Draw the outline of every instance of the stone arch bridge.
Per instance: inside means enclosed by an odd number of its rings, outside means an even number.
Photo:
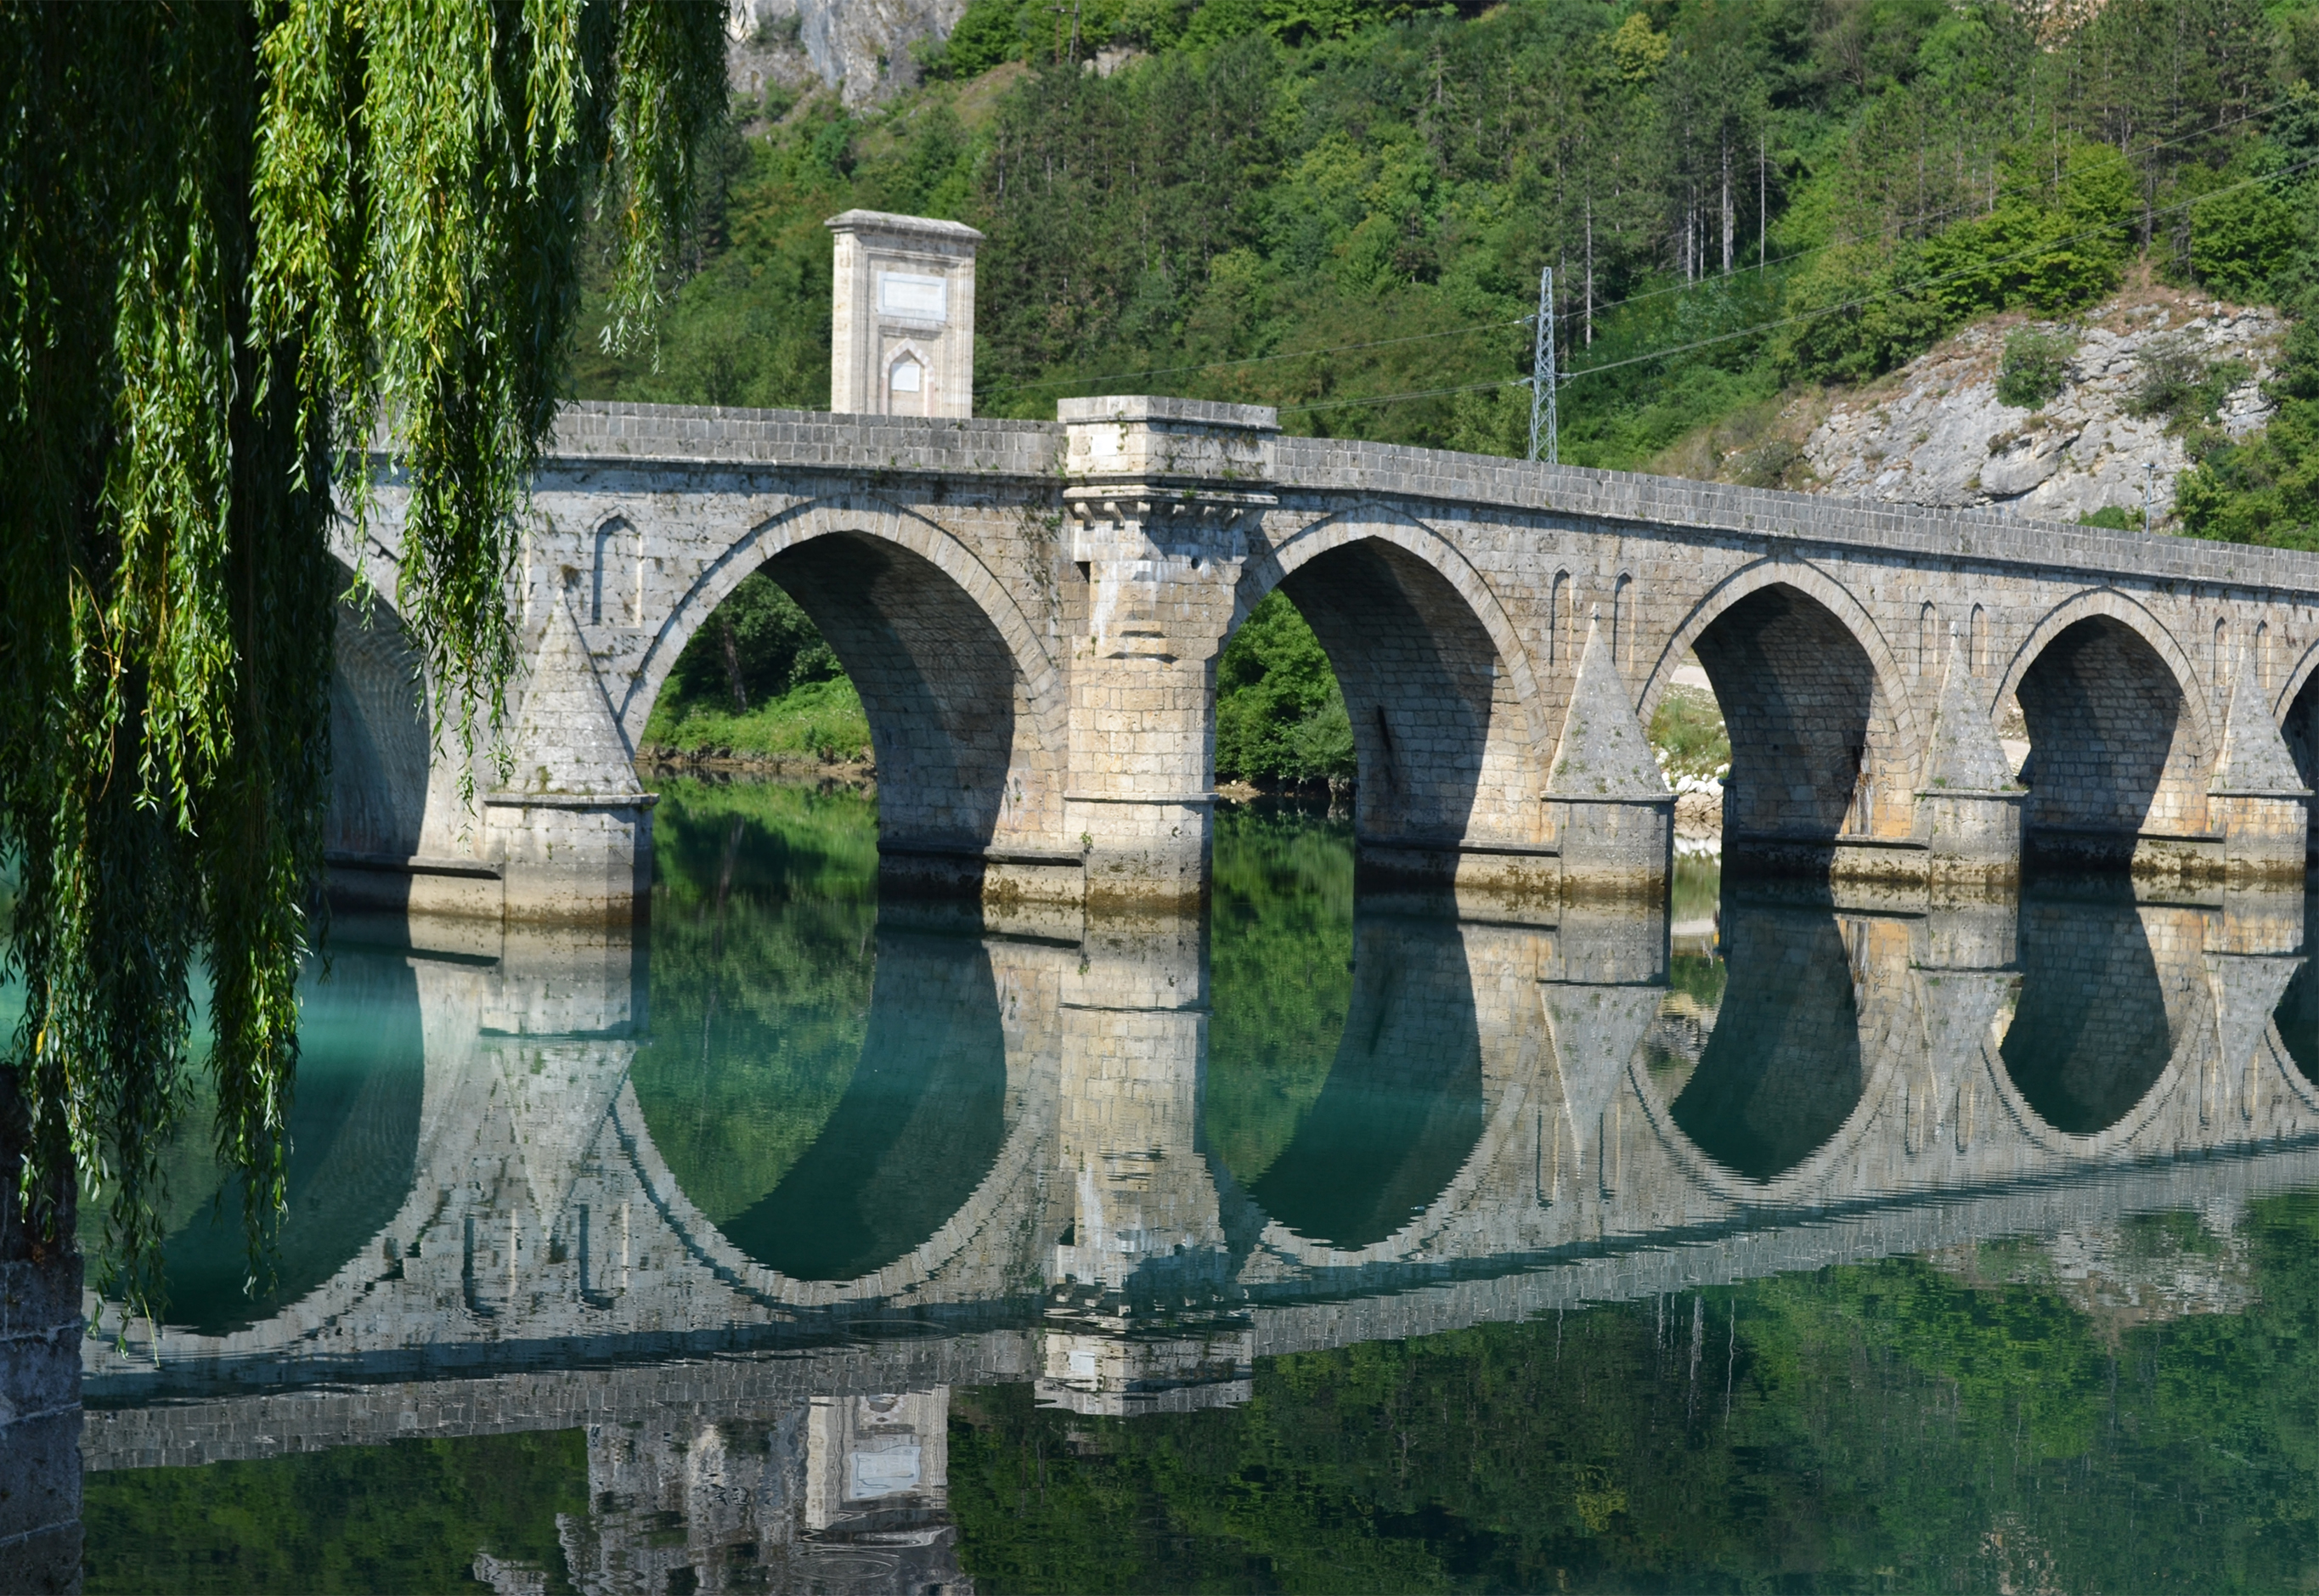
[[[456,768],[431,750],[411,657],[383,602],[342,627],[332,857],[336,889],[365,902],[516,919],[620,920],[634,913],[648,872],[649,804],[633,762],[654,704],[682,646],[746,574],[768,568],[818,624],[862,694],[879,770],[882,861],[894,880],[980,890],[994,902],[1185,902],[1202,894],[1214,794],[1214,661],[1236,625],[1277,588],[1311,621],[1343,685],[1358,758],[1358,824],[1365,872],[1521,899],[1655,887],[1666,874],[1672,804],[1639,730],[1691,651],[1712,679],[1734,743],[1724,834],[1733,864],[1903,883],[2012,879],[2026,851],[2187,879],[2302,876],[2319,747],[2319,558],[2297,554],[1279,434],[1271,410],[1173,399],[1067,400],[1057,423],[574,405],[538,478],[513,598],[527,646],[506,744],[511,776],[486,760],[467,807]],[[347,566],[381,569],[398,537],[393,487],[380,493],[366,547],[341,535]],[[1999,744],[1992,717],[2017,703],[2033,751],[2017,772]]]

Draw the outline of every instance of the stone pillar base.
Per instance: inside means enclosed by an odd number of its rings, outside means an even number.
[[[2209,932],[2208,951],[2241,956],[2292,956],[2303,952],[2305,929],[2305,899],[2300,883],[2265,882],[2246,888],[2226,888],[2223,897],[2222,934],[2218,942]]]
[[[1066,794],[1064,806],[1066,840],[1078,847],[1084,862],[1086,903],[1091,907],[1112,905],[1162,909],[1196,907],[1205,900],[1214,801],[1213,795],[1186,794],[1145,797]]]
[[[1554,850],[1543,847],[1361,836],[1356,839],[1356,888],[1367,905],[1388,913],[1462,915],[1537,924],[1553,924],[1561,901],[1561,861]]]
[[[498,793],[482,798],[484,852],[501,864],[505,919],[510,923],[584,925],[630,924],[647,917],[653,865],[651,812],[656,794],[580,795]]]
[[[327,890],[333,911],[340,914],[399,915],[411,918],[473,921],[496,927],[504,920],[505,902],[501,866],[488,861],[451,857],[369,855],[337,852],[326,856]]]
[[[1662,797],[1599,799],[1548,798],[1546,802],[1548,833],[1560,853],[1562,893],[1565,898],[1653,897],[1664,892],[1672,878],[1674,795]]]
[[[2019,881],[2022,856],[2022,815],[2026,793],[2021,791],[1932,789],[1916,795],[1916,832],[1927,844],[1926,873],[1934,883],[2009,885]]]
[[[2209,825],[2224,835],[2224,880],[2233,885],[2265,881],[2299,881],[2305,876],[2309,845],[2308,795],[2241,791],[2215,791],[2209,794]]]
[[[2017,962],[2018,897],[2008,886],[1965,881],[1936,885],[1927,897],[1923,928],[1923,945],[1916,959],[1920,967],[1928,970],[1962,971],[2011,969]]]

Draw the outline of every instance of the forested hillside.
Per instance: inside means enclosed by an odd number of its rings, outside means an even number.
[[[1286,428],[1509,454],[1526,446],[1533,311],[1541,266],[1554,267],[1565,461],[1636,469],[1691,431],[1798,386],[1871,379],[1981,314],[2014,308],[2066,316],[2142,272],[2234,300],[2303,308],[2319,215],[2319,12],[2246,0],[2129,0],[2037,6],[1991,0],[1518,0],[1484,11],[1352,0],[975,0],[913,93],[858,116],[828,95],[741,106],[713,158],[718,178],[654,364],[582,358],[581,394],[808,408],[826,404],[830,244],[821,221],[851,205],[956,217],[988,232],[979,278],[978,412],[1042,417],[1065,394],[1143,390],[1279,405]],[[2319,381],[2296,337],[2279,376],[2283,410],[2267,439],[2201,442],[2181,500],[2189,531],[2319,546]]]

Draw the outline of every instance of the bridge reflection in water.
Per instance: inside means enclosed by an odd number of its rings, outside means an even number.
[[[85,1344],[86,1459],[93,1470],[203,1463],[408,1437],[585,1429],[591,1510],[563,1524],[564,1556],[582,1589],[664,1588],[681,1567],[714,1589],[738,1546],[774,1584],[848,1577],[913,1590],[961,1579],[947,1513],[947,1392],[958,1384],[1030,1382],[1042,1401],[1096,1415],[1179,1411],[1244,1400],[1255,1359],[2179,1207],[2230,1209],[2257,1193],[2319,1183],[2319,998],[2302,969],[2305,903],[2298,894],[2154,901],[2118,880],[1949,906],[1724,896],[1711,938],[1674,937],[1660,909],[1571,908],[1548,923],[1424,918],[1352,903],[1349,857],[1253,897],[1221,861],[1214,926],[1192,918],[961,920],[958,908],[878,897],[866,850],[686,827],[668,825],[651,943],[411,925],[378,942],[342,925],[332,978],[311,994],[282,1286],[254,1303],[219,1285],[233,1243],[212,1240],[206,1206],[171,1243],[180,1322]]]

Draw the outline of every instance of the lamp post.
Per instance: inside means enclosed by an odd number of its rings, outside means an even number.
[[[2144,527],[2145,535],[2149,535],[2152,530],[2153,518],[2154,476],[2160,464],[2153,460],[2145,461]]]

